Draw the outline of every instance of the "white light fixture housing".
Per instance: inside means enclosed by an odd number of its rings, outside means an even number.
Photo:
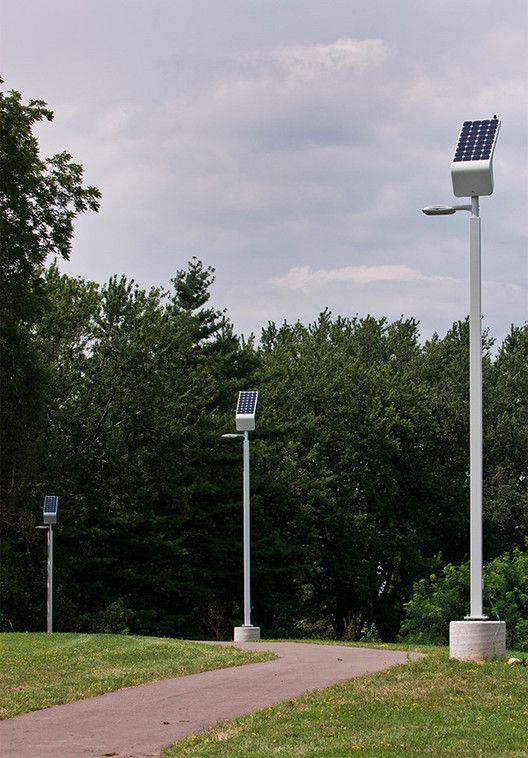
[[[237,431],[253,431],[255,428],[255,416],[258,397],[258,391],[242,391],[239,392],[235,418]]]
[[[48,496],[50,495],[44,497],[43,516],[43,521],[45,525],[55,524],[57,522],[58,496]]]
[[[496,115],[491,118],[463,122],[451,166],[451,173],[454,196],[459,197],[471,197],[491,195],[494,187],[492,164],[492,160],[501,122]]]

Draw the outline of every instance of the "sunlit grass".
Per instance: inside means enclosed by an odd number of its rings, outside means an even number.
[[[7,718],[21,713],[75,700],[150,681],[273,659],[275,655],[265,652],[253,653],[230,648],[175,639],[118,635],[3,633],[0,637],[0,718]]]
[[[481,665],[449,660],[447,648],[428,648],[426,658],[384,672],[352,680],[224,724],[203,735],[195,735],[166,751],[166,758],[189,756],[235,758],[266,758],[273,755],[330,758],[348,758],[352,756],[432,756],[457,758],[479,756],[490,758],[528,756],[528,666],[507,666],[504,661],[491,661]]]

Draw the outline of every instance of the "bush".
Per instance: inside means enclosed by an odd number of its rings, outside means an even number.
[[[376,624],[372,623],[366,628],[361,637],[361,641],[367,643],[378,643],[383,642],[379,634]]]
[[[528,652],[528,619],[520,619],[516,625],[516,629],[517,647],[523,651]]]
[[[333,640],[336,638],[335,633],[330,623],[325,620],[317,620],[303,619],[296,622],[292,627],[293,637],[301,639],[322,639]]]
[[[128,617],[128,613],[124,606],[123,600],[121,598],[108,605],[105,609],[100,611],[92,622],[91,627],[91,631],[95,633],[120,634],[129,635],[129,629],[127,625]]]
[[[515,548],[512,554],[507,553],[495,559],[486,572],[485,583],[485,598],[488,598],[489,617],[497,617],[506,622],[509,648],[528,649],[528,539],[525,552]]]
[[[449,621],[461,619],[468,613],[469,582],[469,562],[460,566],[446,565],[439,575],[433,575],[416,583],[411,599],[404,605],[406,616],[400,628],[399,637],[413,643],[434,644],[448,644]],[[497,558],[484,569],[484,610],[491,619],[497,618],[506,622],[509,647],[528,651],[528,539],[525,550],[516,549]]]

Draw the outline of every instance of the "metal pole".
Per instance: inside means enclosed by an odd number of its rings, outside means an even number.
[[[482,505],[483,483],[483,444],[482,358],[481,299],[481,220],[479,216],[479,197],[472,197],[472,214],[470,218],[470,614],[469,619],[484,619],[482,600],[483,583],[482,578]]]
[[[251,626],[251,610],[250,587],[250,476],[249,453],[249,441],[248,432],[245,430],[243,445],[243,521],[244,543],[244,626]]]
[[[53,528],[52,524],[48,524],[48,551],[47,574],[47,632],[52,634],[53,628]]]

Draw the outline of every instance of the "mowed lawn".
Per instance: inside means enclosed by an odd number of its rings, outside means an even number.
[[[509,666],[503,661],[493,661],[480,665],[449,660],[447,648],[429,648],[424,659],[377,674],[349,681],[224,724],[203,735],[195,735],[166,751],[165,758],[180,758],[184,756],[198,756],[205,758],[267,758],[271,756],[307,756],[321,758],[349,758],[353,756],[386,756],[475,758],[528,757],[528,666]]]
[[[142,683],[215,669],[242,665],[276,658],[271,652],[253,653],[225,647],[175,639],[103,634],[69,634],[1,633],[0,638],[0,718],[4,719],[22,713],[72,701]]]

